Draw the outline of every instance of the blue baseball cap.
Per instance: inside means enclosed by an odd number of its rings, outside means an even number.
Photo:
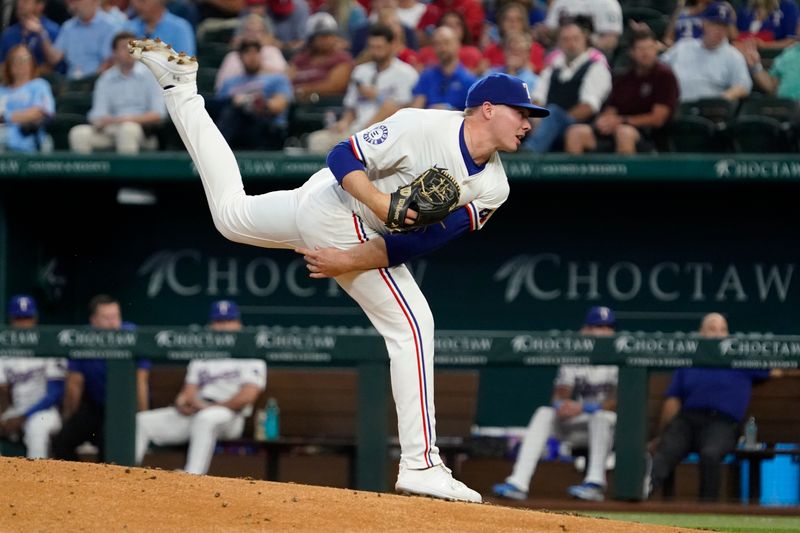
[[[239,320],[240,316],[240,312],[238,306],[234,301],[228,300],[221,300],[212,303],[209,318],[212,321]]]
[[[715,1],[707,6],[702,15],[703,19],[712,22],[724,25],[733,25],[736,21],[736,15],[731,5],[725,1]]]
[[[465,104],[466,108],[479,106],[486,102],[530,109],[530,117],[546,117],[550,115],[549,110],[532,104],[527,84],[518,78],[502,73],[493,73],[473,83],[468,91]]]
[[[36,317],[38,313],[37,305],[35,299],[27,295],[16,295],[11,298],[8,304],[7,312],[10,318],[27,318]]]
[[[609,307],[601,306],[595,306],[590,309],[585,317],[584,324],[588,326],[604,326],[615,327],[616,323],[616,319],[613,311]]]

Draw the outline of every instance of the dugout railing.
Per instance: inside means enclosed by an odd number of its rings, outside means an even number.
[[[103,358],[108,360],[105,461],[126,465],[133,465],[136,400],[134,358],[145,357],[155,362],[186,362],[193,359],[240,357],[265,359],[272,366],[355,367],[358,372],[357,444],[355,473],[357,489],[382,491],[385,486],[385,469],[380,467],[387,456],[388,360],[382,339],[371,330],[340,328],[248,328],[240,333],[210,331],[175,327],[142,327],[135,331],[103,331],[71,326],[43,326],[36,329],[0,329],[0,357],[35,357]],[[734,336],[714,341],[684,334],[621,333],[611,338],[584,337],[574,332],[440,331],[437,336],[438,344],[449,347],[436,355],[436,368],[465,368],[553,366],[565,364],[619,364],[618,417],[615,439],[617,461],[613,497],[625,500],[642,499],[647,418],[648,370],[697,366],[749,369],[768,368],[797,368],[800,361],[800,337],[765,335]]]

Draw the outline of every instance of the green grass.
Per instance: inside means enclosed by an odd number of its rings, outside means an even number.
[[[747,533],[800,532],[800,517],[780,516],[717,515],[701,514],[676,514],[599,512],[601,513],[580,513],[588,516],[601,517],[617,520],[703,529],[722,532],[737,533]]]

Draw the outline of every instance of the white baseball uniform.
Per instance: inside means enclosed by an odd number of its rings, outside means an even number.
[[[158,445],[174,445],[189,442],[185,471],[189,473],[207,474],[218,438],[233,439],[241,436],[246,417],[252,414],[252,404],[238,411],[234,411],[224,406],[214,405],[189,416],[181,414],[175,407],[161,408],[138,413],[136,421],[136,463],[141,464],[150,441]],[[194,360],[188,366],[185,383],[198,386],[197,396],[210,403],[224,402],[234,397],[245,384],[253,384],[263,391],[266,387],[267,366],[263,360],[234,359]]]
[[[188,85],[164,91],[167,108],[201,176],[215,225],[224,236],[234,241],[268,248],[323,247],[349,248],[386,232],[385,224],[367,208],[342,189],[329,169],[320,170],[298,189],[273,192],[258,196],[246,196],[234,155],[205,111],[203,99]],[[361,307],[385,340],[390,359],[391,381],[397,413],[402,466],[413,469],[425,468],[441,463],[435,441],[435,420],[433,378],[433,345],[434,321],[427,302],[406,266],[399,266],[349,273],[336,278],[337,282]],[[390,193],[434,165],[448,169],[461,186],[460,206],[467,210],[471,230],[479,229],[508,196],[509,186],[499,156],[494,154],[480,172],[470,175],[460,142],[464,118],[461,112],[403,109],[384,122],[349,137],[354,156],[365,165],[368,176],[379,190]]]
[[[555,407],[543,406],[536,410],[528,426],[511,475],[505,481],[528,493],[531,480],[548,438],[554,436],[575,446],[588,445],[589,453],[585,482],[606,486],[605,465],[606,459],[613,446],[613,436],[617,413],[600,409],[590,413],[585,412],[568,419],[557,418]],[[572,388],[572,399],[586,405],[600,405],[616,391],[618,376],[618,367],[609,365],[587,366],[560,366],[554,385]]]
[[[6,419],[24,415],[44,398],[47,392],[47,382],[53,380],[64,380],[66,373],[66,360],[54,358],[0,358],[0,384],[10,387],[12,404],[1,416]],[[50,437],[61,429],[61,420],[57,404],[31,413],[24,422],[22,438],[27,450],[25,455],[29,458],[48,458],[50,448]]]

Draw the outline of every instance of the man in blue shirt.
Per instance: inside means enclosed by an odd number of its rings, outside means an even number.
[[[111,17],[99,8],[99,0],[72,0],[69,4],[75,16],[64,23],[54,43],[45,30],[41,32],[43,51],[48,64],[55,67],[63,60],[66,64],[66,74],[69,79],[74,80],[95,76],[107,67],[107,62],[111,54],[111,41],[119,29]]]
[[[227,79],[220,88],[214,105],[218,107],[217,126],[229,144],[236,149],[281,149],[286,135],[288,108],[293,96],[291,83],[286,75],[261,73],[261,42],[253,40],[245,40],[240,44],[239,53],[244,69],[244,74]]]
[[[68,367],[63,406],[63,429],[53,438],[53,454],[56,459],[77,460],[76,447],[87,441],[95,445],[103,452],[107,365],[105,359],[70,359],[68,363]],[[124,330],[119,302],[108,295],[100,294],[91,299],[89,306],[90,316],[89,321],[91,326],[98,330]],[[146,409],[148,404],[148,382],[150,361],[140,359],[137,363],[137,406],[140,411]]]
[[[191,56],[196,54],[196,43],[193,29],[188,21],[171,13],[166,9],[164,0],[132,0],[131,4],[138,16],[127,23],[124,29],[131,32],[138,38],[159,38]]]
[[[434,109],[463,110],[467,92],[476,79],[459,61],[459,54],[460,44],[454,31],[446,26],[442,26],[433,33],[433,47],[440,64],[423,70],[417,83],[412,92],[415,97],[410,107]]]
[[[703,501],[716,501],[719,495],[721,474],[721,462],[724,456],[734,450],[738,438],[739,426],[749,405],[753,381],[768,379],[769,371],[759,371],[701,368],[677,369],[666,393],[660,421],[661,435],[649,446],[655,449],[652,462],[651,481],[651,492],[661,488],[674,469],[689,452],[696,451],[699,455],[700,480],[699,499]],[[707,338],[721,338],[728,336],[728,325],[726,319],[718,313],[712,313],[705,316],[701,324],[700,335]]]
[[[113,66],[99,77],[94,88],[92,107],[87,117],[91,123],[74,126],[69,133],[70,149],[77,153],[88,154],[97,149],[107,149],[116,148],[117,153],[130,155],[139,153],[142,148],[156,149],[157,145],[155,129],[167,115],[161,88],[144,66],[134,60],[127,51],[128,41],[135,38],[133,34],[121,31],[113,40]]]
[[[59,25],[43,15],[46,0],[16,0],[17,23],[5,29],[2,33],[2,41],[0,41],[0,63],[5,62],[8,51],[17,44],[24,44],[32,53],[38,65],[42,65],[46,63],[42,42],[41,32],[46,32],[51,42],[55,40],[59,32]]]

